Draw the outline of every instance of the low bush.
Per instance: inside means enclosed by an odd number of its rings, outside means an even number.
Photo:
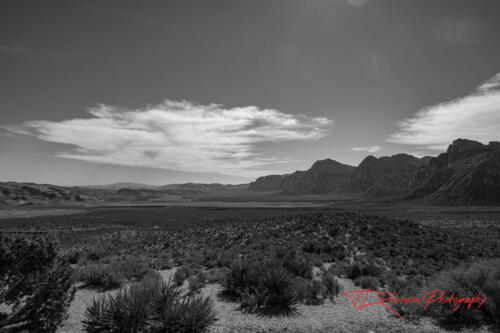
[[[229,269],[225,267],[221,268],[214,268],[210,269],[205,272],[204,272],[207,282],[207,283],[211,284],[216,283],[223,284],[224,282]]]
[[[378,277],[384,272],[384,268],[376,265],[372,263],[369,263],[363,267],[362,270],[362,275],[369,276]]]
[[[152,261],[152,267],[157,270],[162,270],[171,269],[175,266],[175,262],[172,257],[169,253],[162,252],[154,257]]]
[[[105,333],[166,332],[191,333],[206,332],[217,321],[212,301],[208,298],[199,296],[187,296],[182,294],[179,288],[170,282],[166,283],[158,279],[147,279],[142,282],[123,289],[114,295],[108,295],[99,299],[94,299],[87,309],[83,323],[85,332]]]
[[[355,284],[363,289],[367,289],[376,290],[380,288],[380,282],[377,277],[369,276],[358,276],[354,281]]]
[[[290,272],[293,276],[297,276],[302,277],[308,279],[312,279],[312,266],[310,262],[303,258],[296,256],[292,257],[285,257],[283,260],[283,267]]]
[[[206,285],[206,277],[204,273],[200,272],[196,274],[191,276],[187,279],[188,281],[188,289],[191,294],[196,294],[200,292],[202,288]]]
[[[322,282],[317,280],[310,280],[299,277],[293,279],[292,284],[290,288],[298,301],[303,303],[307,305],[318,305],[323,303],[324,299],[325,292],[325,288]]]
[[[130,256],[118,257],[120,256],[115,256],[111,258],[110,263],[111,267],[127,280],[137,281],[141,280],[144,276],[152,271],[147,261],[147,260],[138,257]]]
[[[193,274],[193,270],[190,267],[186,266],[182,266],[178,267],[174,274],[173,278],[174,282],[177,286],[181,286],[188,277]]]
[[[297,313],[296,307],[297,301],[291,288],[292,278],[290,274],[282,265],[281,261],[273,261],[268,260],[252,263],[241,261],[234,264],[226,277],[223,294],[241,303],[241,307],[243,311],[257,314],[263,316],[291,316]]]
[[[453,304],[441,304],[435,303],[431,304],[424,310],[424,303],[415,309],[408,306],[402,309],[412,315],[421,315],[433,317],[442,325],[446,327],[477,327],[485,324],[500,327],[500,259],[493,259],[491,260],[485,260],[472,264],[467,267],[460,267],[455,269],[442,272],[436,276],[425,286],[421,288],[420,294],[423,295],[435,290],[441,290],[444,292],[443,297],[449,297],[452,295],[458,298],[476,297],[480,291],[480,296],[487,298],[481,307],[476,303],[468,307],[468,304],[463,304],[456,310],[453,309]]]
[[[83,282],[85,287],[96,288],[96,289],[107,290],[118,288],[121,286],[125,279],[115,268],[108,264],[90,264],[80,269],[78,276],[79,280]]]
[[[363,275],[362,267],[358,264],[353,264],[345,267],[345,272],[348,278],[353,280]]]
[[[338,281],[334,276],[334,275],[327,271],[324,271],[322,277],[322,282],[324,286],[325,290],[325,296],[329,298],[332,301],[334,297],[339,295],[342,289],[342,287]]]

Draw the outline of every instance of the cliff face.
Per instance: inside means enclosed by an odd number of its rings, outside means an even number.
[[[258,178],[255,182],[250,183],[249,190],[256,191],[278,191],[287,194],[312,194],[327,193],[337,191],[346,186],[355,168],[329,159],[316,161],[308,171],[297,171],[288,175],[273,175]]]
[[[284,178],[280,185],[280,189],[287,194],[302,194],[306,193],[311,194],[316,194],[333,192],[338,191],[347,185],[356,167],[349,166],[330,159],[315,162],[309,170],[305,171],[298,171]]]
[[[427,166],[420,167],[410,185],[409,198],[424,198],[435,203],[450,204],[500,204],[500,142],[490,142],[487,146],[471,140],[457,139],[449,146],[446,152],[430,160]]]
[[[429,157],[419,158],[406,154],[397,154],[399,155],[387,156],[378,158],[371,156],[366,157],[355,170],[351,179],[345,191],[351,193],[356,193],[367,196],[386,196],[401,193],[409,186],[415,174],[419,167],[425,164],[429,161]]]

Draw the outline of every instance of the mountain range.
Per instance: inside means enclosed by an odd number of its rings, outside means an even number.
[[[456,205],[463,204],[500,204],[500,142],[491,142],[487,145],[471,140],[457,139],[448,147],[447,151],[436,157],[424,157],[420,158],[406,154],[380,157],[368,156],[356,168],[329,159],[316,162],[308,171],[299,171],[286,175],[274,175],[262,177],[249,184],[249,191],[276,191],[283,194],[326,193],[335,193],[368,198],[390,198],[402,200],[418,200],[431,203]]]
[[[329,159],[317,161],[306,171],[296,171],[290,174],[263,176],[248,184],[235,185],[186,183],[154,186],[132,183],[119,183],[102,186],[90,186],[68,187],[44,184],[5,182],[0,182],[0,207],[27,205],[119,203],[150,203],[177,202],[199,200],[219,200],[250,197],[252,201],[258,201],[260,196],[273,194],[283,201],[291,200],[293,196],[332,194],[349,198],[384,199],[405,201],[414,200],[424,203],[451,205],[491,205],[500,204],[500,142],[491,142],[487,145],[471,140],[457,139],[448,147],[447,151],[436,157],[417,157],[406,154],[380,157],[368,156],[356,167],[348,165]]]

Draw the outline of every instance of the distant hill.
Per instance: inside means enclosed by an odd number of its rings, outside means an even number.
[[[70,202],[75,203],[81,203],[90,199],[73,188],[69,188],[52,185],[30,183],[0,182],[0,205],[6,206],[38,204],[59,203],[66,203]]]
[[[267,176],[263,176],[258,178],[254,181],[249,184],[248,189],[252,191],[260,191],[264,192],[271,191],[277,191],[281,190],[281,184],[282,180],[288,175],[269,175]]]
[[[317,194],[335,192],[345,187],[354,171],[355,167],[340,163],[330,159],[326,159],[315,162],[308,171],[297,171],[291,174],[282,176],[274,175],[261,177],[249,184],[249,190],[254,191],[279,191],[285,194]]]
[[[378,158],[371,156],[366,157],[359,165],[354,172],[347,187],[344,192],[359,194],[365,196],[388,196],[397,194],[406,190],[412,181],[416,171],[420,167],[427,164],[431,157],[418,158],[407,154],[398,154],[391,156],[386,156]]]
[[[0,182],[0,207],[35,205],[36,206],[51,205],[75,205],[105,203],[150,203],[173,202],[195,200],[213,196],[222,197],[235,195],[246,190],[248,185],[198,184],[176,184],[157,187],[137,184],[122,183],[100,186],[76,187],[66,187],[42,184],[9,182]]]
[[[424,199],[436,203],[457,205],[462,204],[500,204],[500,142],[491,142],[487,145],[474,141],[462,139],[457,139],[448,147],[447,151],[430,160],[428,164],[419,168],[408,190],[408,198],[415,199]]]
[[[121,183],[117,183],[102,185],[94,185],[80,186],[84,188],[105,189],[120,189],[124,188],[133,189],[152,189],[158,186],[136,183],[132,183],[122,182]]]

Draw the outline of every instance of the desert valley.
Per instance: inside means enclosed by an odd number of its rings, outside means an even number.
[[[44,256],[55,246],[38,240],[47,237],[57,242],[58,261],[65,262],[64,280],[57,283],[47,297],[54,297],[55,309],[68,309],[58,320],[37,309],[19,308],[38,318],[40,330],[53,328],[60,332],[125,332],[154,331],[155,324],[168,332],[234,331],[353,332],[384,331],[417,332],[494,330],[498,322],[498,283],[500,247],[499,203],[500,197],[500,151],[498,143],[484,144],[459,138],[440,156],[419,158],[405,154],[376,158],[369,155],[356,168],[328,159],[315,162],[310,169],[286,175],[265,176],[243,185],[201,184],[181,184],[154,187],[136,184],[117,184],[106,186],[66,187],[25,183],[1,183],[1,237],[21,237]],[[446,293],[468,298],[479,290],[487,297],[482,307],[455,311],[445,305],[437,305],[424,312],[421,304],[393,304],[392,310],[375,306],[357,311],[345,293],[369,289],[419,298],[437,286]],[[146,296],[157,288],[175,298],[160,311],[189,311],[179,317],[163,317],[145,304],[167,301]],[[36,275],[36,269],[25,259],[18,264]],[[42,283],[55,284],[49,274]],[[15,276],[16,271],[6,271],[7,276]],[[17,251],[13,248],[4,246],[4,251]]]
[[[500,0],[90,0],[0,0],[0,333],[500,333]]]

